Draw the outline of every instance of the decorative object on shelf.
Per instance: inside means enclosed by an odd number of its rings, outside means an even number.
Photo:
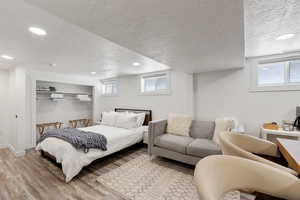
[[[80,94],[75,97],[80,101],[90,102],[91,100],[92,99],[88,96],[90,95],[85,94],[87,95],[85,95]]]
[[[282,120],[282,129],[285,131],[294,131],[294,124],[293,126],[294,122],[292,121],[286,120]]]
[[[39,92],[46,91],[50,91],[49,87],[39,86],[37,86],[37,90],[38,92],[41,91]]]
[[[62,127],[63,123],[61,122],[53,122],[51,123],[45,123],[37,124],[36,126],[38,129],[40,135],[42,135],[47,128],[52,127],[58,129]]]
[[[64,94],[52,93],[50,96],[51,100],[63,100],[64,98]]]
[[[264,129],[278,130],[279,128],[278,124],[275,122],[271,122],[273,123],[264,123],[263,126]]]
[[[50,85],[49,89],[51,92],[55,92],[56,90],[56,88],[51,86]]]

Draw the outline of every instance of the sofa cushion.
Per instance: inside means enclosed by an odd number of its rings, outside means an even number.
[[[194,141],[194,139],[190,137],[173,135],[174,134],[163,134],[163,135],[156,137],[154,142],[155,144],[156,145],[162,148],[163,148],[181,153],[186,154],[187,152],[187,147],[190,143]]]
[[[199,138],[212,139],[215,127],[215,122],[211,121],[205,121],[193,120],[191,128],[190,136],[194,138]]]
[[[189,136],[191,124],[192,124],[192,117],[187,115],[179,114],[169,114],[168,119],[167,132],[175,135],[184,136]]]
[[[221,149],[218,145],[211,140],[207,139],[196,139],[188,145],[187,150],[187,154],[199,157],[205,157],[211,155],[222,154]]]

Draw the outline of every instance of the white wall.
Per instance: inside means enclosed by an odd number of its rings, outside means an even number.
[[[49,94],[37,95],[36,119],[37,123],[61,122],[63,122],[65,127],[68,127],[69,125],[68,121],[71,120],[87,118],[92,118],[93,110],[93,102],[81,102],[77,100],[74,96],[66,95],[65,96],[64,100],[54,101],[49,100]],[[52,82],[43,82],[39,81],[36,86],[41,86],[50,87],[48,86],[56,87],[56,90],[62,92],[68,92],[79,93],[92,94],[93,86],[84,86],[71,84],[67,84]]]
[[[170,74],[171,78],[171,95],[157,95],[151,96],[141,95],[139,91],[139,80],[140,76],[131,76],[121,77],[118,79],[119,83],[118,91],[120,91],[116,97],[107,97],[99,96],[98,100],[100,103],[98,112],[112,110],[117,107],[125,108],[146,109],[151,109],[153,112],[153,120],[162,119],[166,119],[167,115],[171,112],[193,114],[193,76],[185,73],[172,71]]]
[[[9,99],[8,95],[9,85],[9,72],[5,70],[0,70],[0,148],[3,147],[7,146],[9,142],[9,117]]]
[[[216,117],[231,116],[237,117],[246,126],[247,132],[257,136],[259,135],[259,127],[265,122],[270,122],[275,121],[281,123],[282,119],[295,120],[295,112],[296,106],[300,104],[300,91],[287,91],[265,92],[249,92],[251,68],[256,66],[257,61],[262,58],[256,58],[246,60],[246,67],[242,69],[202,73],[194,75],[195,77],[195,101],[196,119],[214,120]]]
[[[30,147],[31,123],[30,125],[31,104],[29,96],[30,96],[30,92],[28,89],[29,85],[28,75],[26,69],[21,67],[17,67],[9,70],[9,96],[9,113],[8,117],[9,121],[9,145],[14,152],[18,155],[23,155],[26,148]]]

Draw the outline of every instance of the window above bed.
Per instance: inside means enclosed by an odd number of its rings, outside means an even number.
[[[118,84],[117,80],[104,80],[106,81],[102,81],[102,96],[116,96],[118,92]]]
[[[148,95],[157,95],[170,94],[170,77],[169,72],[158,72],[156,73],[146,74],[141,76],[140,79],[140,90],[141,94]]]

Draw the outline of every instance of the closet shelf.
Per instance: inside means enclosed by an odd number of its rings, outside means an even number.
[[[85,95],[92,96],[92,94],[85,93],[81,93],[67,92],[49,91],[40,90],[36,90],[36,93],[39,94],[51,94],[49,95],[53,94],[57,94],[72,95]]]

